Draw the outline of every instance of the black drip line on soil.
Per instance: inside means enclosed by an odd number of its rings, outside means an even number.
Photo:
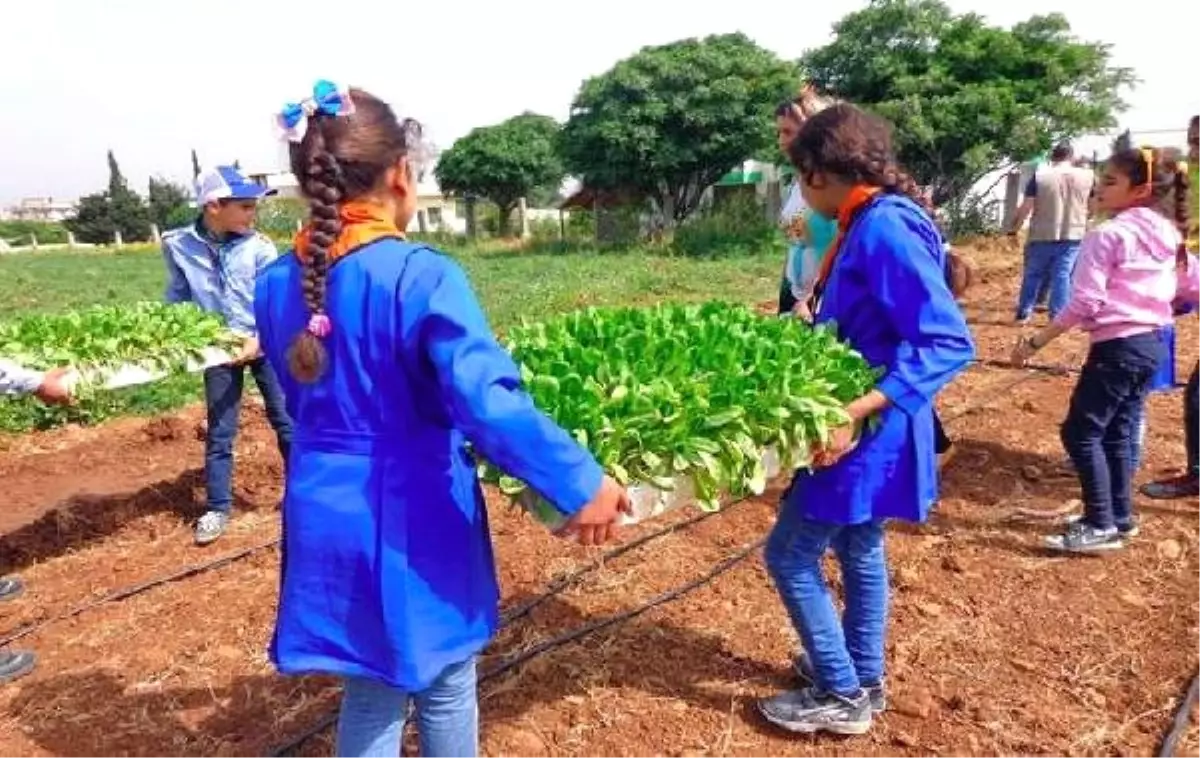
[[[1157,754],[1158,758],[1173,758],[1176,754],[1178,744],[1187,728],[1191,709],[1194,707],[1200,694],[1200,670],[1199,668],[1192,678],[1186,693],[1179,706],[1169,727],[1164,736]]]
[[[79,615],[87,611],[109,603],[125,600],[159,586],[184,579],[217,568],[227,565],[279,544],[281,538],[276,538],[239,550],[231,552],[211,560],[195,564],[159,577],[112,591],[104,595],[36,623],[25,626],[0,639],[0,649],[15,641],[35,633],[50,625]]]

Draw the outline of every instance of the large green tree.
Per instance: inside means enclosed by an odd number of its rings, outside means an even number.
[[[151,217],[161,232],[174,228],[186,225],[192,221],[197,212],[189,206],[192,196],[186,188],[167,179],[159,177],[150,177],[147,200]]]
[[[442,192],[465,197],[473,196],[487,199],[496,205],[499,211],[499,226],[501,235],[509,234],[511,214],[521,198],[538,193],[545,194],[548,188],[556,189],[565,175],[557,149],[560,125],[550,117],[527,112],[495,125],[477,128],[458,140],[440,156],[434,172]]]
[[[1109,45],[1075,38],[1065,17],[1056,13],[1033,17],[1008,29],[990,25],[978,13],[955,15],[941,0],[872,0],[865,8],[847,15],[834,26],[834,40],[805,54],[801,63],[816,86],[875,111],[894,122],[900,161],[921,183],[932,185],[937,203],[960,200],[986,174],[1045,152],[1055,141],[1111,127],[1124,105],[1120,92],[1135,81],[1132,70],[1112,65]]]
[[[746,158],[763,152],[774,140],[772,109],[795,92],[799,81],[797,68],[739,33],[687,39],[660,46],[644,48],[604,74],[585,80],[573,103],[571,115],[563,130],[562,149],[568,170],[593,188],[624,191],[650,200],[664,221],[674,224],[694,212],[705,190]]]

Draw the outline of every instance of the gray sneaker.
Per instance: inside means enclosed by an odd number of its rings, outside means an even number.
[[[196,545],[206,545],[213,542],[223,535],[227,527],[230,515],[221,511],[210,510],[201,516],[196,525],[194,536]]]
[[[36,664],[36,656],[31,651],[0,651],[0,684],[5,684],[20,678],[32,672]]]
[[[1115,527],[1104,529],[1098,528],[1083,520],[1068,525],[1066,530],[1063,534],[1047,537],[1044,542],[1048,548],[1059,551],[1077,553],[1095,553],[1122,549],[1126,544],[1121,534]]]
[[[1120,536],[1127,539],[1137,537],[1140,533],[1140,529],[1136,518],[1133,518],[1128,524],[1116,524],[1117,531]],[[1069,525],[1082,522],[1084,517],[1083,514],[1074,514],[1066,518],[1063,523]]]
[[[25,587],[23,580],[16,576],[0,577],[0,602],[4,601],[15,600],[24,593]]]
[[[841,735],[861,735],[869,730],[872,720],[871,703],[865,691],[860,690],[857,696],[850,698],[819,692],[814,687],[785,692],[776,696],[758,701],[758,709],[765,719],[777,726],[792,732],[809,734],[823,731]]]
[[[793,669],[801,685],[805,687],[815,687],[817,683],[811,660],[805,651],[800,651],[793,660]],[[884,683],[881,681],[877,683],[863,686],[867,694],[874,714],[883,713],[886,709],[886,697]]]

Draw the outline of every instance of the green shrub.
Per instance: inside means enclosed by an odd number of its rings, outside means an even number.
[[[782,235],[775,224],[767,219],[764,209],[754,198],[737,196],[720,203],[707,213],[691,218],[675,230],[672,246],[676,253],[690,257],[724,257],[757,253],[772,247],[780,247],[784,244]]]
[[[297,225],[304,222],[308,215],[308,205],[303,199],[286,197],[271,197],[260,202],[256,218],[256,228],[261,232],[278,243],[285,242],[289,244],[297,230]]]
[[[31,237],[36,236],[38,244],[62,244],[68,241],[67,229],[63,224],[55,222],[49,222],[18,220],[0,221],[0,239],[14,246],[23,246],[31,244]]]

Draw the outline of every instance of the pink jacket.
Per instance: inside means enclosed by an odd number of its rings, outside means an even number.
[[[1057,318],[1057,323],[1064,328],[1078,327],[1089,333],[1094,343],[1152,331],[1172,323],[1176,300],[1194,303],[1200,290],[1200,269],[1191,255],[1186,271],[1177,271],[1176,254],[1182,239],[1174,224],[1157,211],[1141,207],[1125,210],[1085,235],[1075,268],[1070,301]]]

